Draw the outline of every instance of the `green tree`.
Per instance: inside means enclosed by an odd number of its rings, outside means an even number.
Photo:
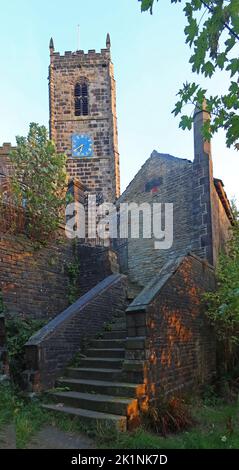
[[[183,129],[191,129],[193,121],[193,111],[196,104],[202,107],[204,96],[207,100],[207,108],[211,115],[211,125],[208,121],[203,128],[204,137],[208,139],[222,127],[226,133],[226,143],[229,148],[232,144],[239,150],[239,86],[238,82],[239,64],[238,46],[239,36],[239,0],[191,0],[190,2],[181,0],[169,0],[173,3],[182,3],[187,23],[185,29],[186,42],[193,51],[190,60],[193,72],[210,78],[218,71],[226,71],[230,74],[228,90],[224,95],[214,95],[207,96],[207,90],[194,82],[190,83],[186,82],[178,92],[179,98],[173,111],[175,116],[181,113],[181,118],[179,126]],[[141,4],[141,10],[153,12],[153,6],[156,0],[139,0]],[[194,106],[191,114],[183,114],[182,110],[187,103]]]
[[[54,143],[48,139],[48,133],[46,128],[35,123],[31,123],[27,137],[20,136],[16,137],[17,145],[16,150],[12,151],[10,157],[13,168],[12,190],[14,202],[18,207],[25,206],[27,217],[27,232],[30,238],[38,240],[44,240],[50,236],[57,228],[61,220],[63,208],[65,204],[66,180],[66,159],[65,155],[57,153]]]
[[[221,254],[217,270],[217,291],[206,294],[206,299],[208,303],[208,316],[214,327],[220,347],[222,353],[223,360],[222,364],[226,370],[231,369],[233,365],[238,364],[239,354],[239,225],[238,212],[234,203],[232,204],[235,216],[235,222],[232,228],[232,235],[227,244],[227,248],[226,252]]]

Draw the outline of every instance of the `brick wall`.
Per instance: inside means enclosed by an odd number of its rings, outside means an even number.
[[[117,255],[114,251],[104,247],[94,247],[83,245],[79,245],[77,250],[80,263],[80,278],[79,282],[80,292],[81,296],[87,292],[101,281],[112,273],[117,273],[119,270]]]
[[[76,248],[70,241],[62,237],[45,247],[37,248],[27,239],[23,237],[0,236],[0,287],[2,291],[4,304],[8,313],[28,315],[35,318],[52,318],[68,306],[69,284],[69,279],[67,268],[71,263],[75,263],[79,260],[80,269],[79,282],[79,297],[93,287],[100,281],[117,269],[117,261],[115,255],[103,247],[84,247],[79,244]]]
[[[66,365],[71,361],[75,354],[83,349],[86,341],[98,333],[102,331],[104,324],[112,320],[112,318],[122,317],[126,307],[126,277],[120,274],[113,274],[105,279],[66,310],[59,315],[29,340],[25,348],[27,370],[25,375],[28,386],[33,390],[37,391],[54,386],[56,377],[60,374]]]
[[[160,274],[134,301],[127,310],[127,326],[128,334],[126,356],[124,370],[128,379],[135,380],[149,384],[148,394],[153,395],[163,391],[167,393],[172,393],[193,388],[193,387],[210,381],[215,373],[216,351],[214,334],[206,318],[201,300],[202,291],[215,288],[215,282],[214,271],[212,267],[194,255],[188,255],[167,264],[163,269]]]

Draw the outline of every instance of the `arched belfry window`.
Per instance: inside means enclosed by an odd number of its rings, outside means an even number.
[[[75,93],[74,91],[75,99],[75,116],[87,116],[88,114],[88,84],[85,82],[78,82],[75,86]]]

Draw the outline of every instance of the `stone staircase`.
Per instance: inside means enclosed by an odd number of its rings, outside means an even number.
[[[104,332],[99,339],[92,340],[85,356],[81,358],[78,367],[67,367],[64,377],[58,379],[56,391],[51,392],[51,397],[54,403],[45,405],[44,408],[51,411],[55,411],[68,414],[79,418],[87,424],[105,423],[113,425],[122,431],[133,428],[138,423],[138,401],[137,397],[144,393],[144,386],[139,384],[128,383],[124,381],[122,369],[125,353],[126,329],[126,324],[125,319],[122,320],[118,319],[112,326],[111,331]]]

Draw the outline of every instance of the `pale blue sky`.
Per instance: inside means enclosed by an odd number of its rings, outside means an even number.
[[[0,119],[0,145],[4,142],[15,142],[15,135],[23,135],[27,133],[29,122],[35,121],[48,126],[48,73],[49,55],[48,46],[50,37],[53,36],[56,51],[77,50],[77,24],[80,23],[80,48],[85,50],[105,47],[106,32],[111,32],[112,56],[115,67],[115,77],[117,81],[117,103],[119,134],[119,146],[121,157],[121,184],[123,190],[154,149],[183,158],[193,159],[193,132],[184,132],[178,129],[178,120],[171,114],[175,101],[175,95],[184,81],[192,79],[188,60],[190,52],[184,41],[184,28],[185,22],[181,6],[170,6],[170,0],[165,0],[156,5],[154,15],[141,14],[138,0],[44,0],[13,0],[1,2],[1,18],[0,41],[1,52],[0,99],[1,108]],[[226,149],[223,131],[213,141],[214,175],[224,181],[226,190],[230,198],[234,195],[239,199],[239,152]],[[210,91],[222,93],[225,89],[227,77],[221,75],[209,81]]]

